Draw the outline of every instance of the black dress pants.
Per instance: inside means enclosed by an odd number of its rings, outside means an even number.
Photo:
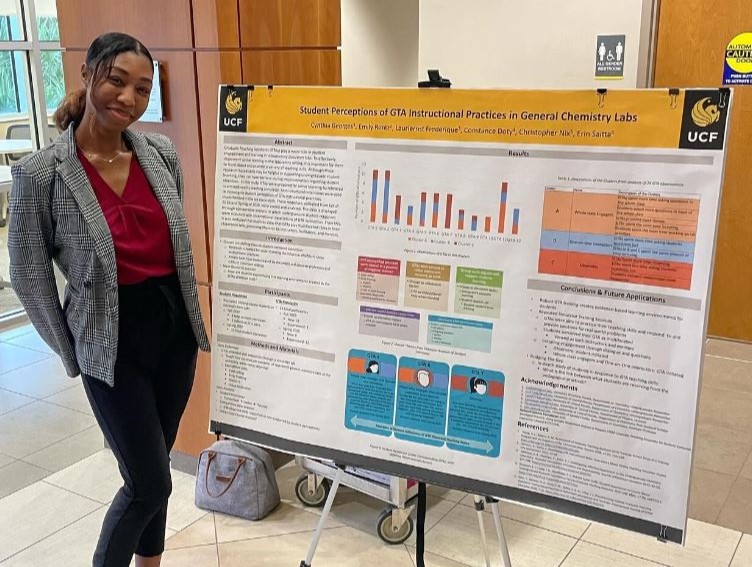
[[[192,387],[197,355],[197,343],[187,315],[177,278],[169,276],[162,278],[153,278],[139,284],[119,287],[119,340],[113,387],[95,378],[83,376],[84,388],[99,425],[117,460],[124,484],[115,497],[105,517],[93,562],[94,567],[127,567],[134,554],[149,557],[161,554],[164,548],[167,504],[172,488],[169,457]]]

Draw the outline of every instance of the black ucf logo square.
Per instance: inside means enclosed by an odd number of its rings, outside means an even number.
[[[723,149],[728,109],[728,94],[723,91],[715,90],[686,90],[682,120],[681,137],[679,147],[685,149]]]
[[[219,131],[246,132],[247,124],[247,99],[248,87],[223,86],[220,91]]]

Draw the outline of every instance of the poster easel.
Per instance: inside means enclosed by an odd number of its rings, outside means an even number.
[[[723,164],[730,94],[716,89],[617,91],[533,91],[451,90],[436,71],[433,91],[287,88],[253,94],[254,86],[223,86],[220,91],[219,208],[215,327],[216,346],[212,425],[245,440],[326,461],[545,508],[677,543],[685,542],[688,485],[702,337]],[[624,476],[624,458],[642,474]],[[313,559],[320,532],[304,565]],[[334,398],[343,411],[329,411]],[[339,483],[349,486],[345,469]]]
[[[503,567],[512,567],[508,547],[501,520],[499,500],[495,498],[475,495],[474,500],[478,518],[481,541],[484,554],[486,567],[491,567],[490,553],[485,532],[484,509],[487,504],[491,507],[499,545],[501,559]],[[345,468],[339,465],[335,475],[319,521],[313,536],[305,559],[301,560],[300,567],[312,567],[312,562],[322,534],[341,483]],[[422,565],[422,556],[418,561],[418,565]]]
[[[481,541],[484,554],[486,567],[491,567],[490,555],[485,530],[484,518],[483,513],[487,504],[491,507],[499,545],[501,559],[503,567],[512,567],[505,535],[503,529],[498,499],[487,496],[474,495],[474,503],[478,518]],[[300,562],[300,567],[311,567],[315,552],[341,482],[344,470],[344,466],[338,465],[322,514],[309,547],[306,558]],[[429,79],[418,83],[418,88],[451,88],[450,80],[441,76],[439,70],[427,70]],[[418,520],[419,538],[421,537],[425,518],[425,500],[418,507],[418,514],[424,516]],[[423,546],[419,545],[416,553],[418,567],[423,567]],[[421,493],[418,498],[425,497],[425,487],[422,482]]]

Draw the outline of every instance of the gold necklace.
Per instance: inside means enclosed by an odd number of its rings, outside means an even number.
[[[81,148],[81,150],[90,161],[94,158],[107,162],[109,164],[111,164],[125,152],[123,150],[119,150],[115,156],[109,159],[96,154],[87,152]]]

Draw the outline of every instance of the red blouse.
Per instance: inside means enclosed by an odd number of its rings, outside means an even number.
[[[169,275],[175,272],[174,256],[168,222],[164,211],[134,154],[131,160],[128,176],[122,196],[118,196],[79,149],[78,156],[88,177],[112,235],[115,251],[118,283],[127,285],[140,283],[149,278]]]

